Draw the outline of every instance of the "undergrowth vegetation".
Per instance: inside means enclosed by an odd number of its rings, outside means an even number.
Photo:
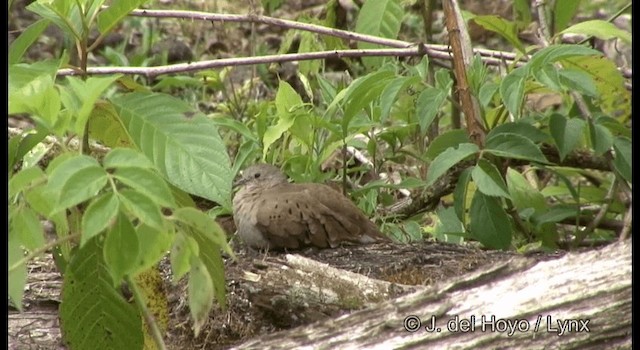
[[[406,5],[398,0],[365,1],[361,8],[343,9],[337,1],[328,1],[321,15],[304,14],[295,21],[277,22],[284,29],[276,48],[260,39],[257,24],[272,23],[254,15],[201,18],[192,13],[170,10],[157,14],[137,10],[145,1],[114,0],[105,8],[105,0],[36,0],[26,7],[41,18],[24,29],[9,47],[9,116],[24,116],[32,127],[9,130],[9,295],[13,305],[20,310],[29,260],[51,251],[64,278],[60,314],[65,342],[73,349],[93,348],[136,349],[155,342],[160,349],[167,322],[166,298],[154,292],[153,284],[162,283],[155,265],[169,253],[174,282],[188,275],[190,308],[196,334],[206,319],[214,300],[225,303],[223,254],[234,257],[227,236],[214,217],[231,214],[232,180],[239,170],[258,160],[279,165],[296,181],[327,181],[339,176],[356,202],[394,240],[404,242],[433,238],[449,242],[476,241],[489,249],[549,250],[610,241],[628,235],[631,225],[631,95],[622,69],[593,42],[606,40],[630,46],[631,34],[610,24],[621,11],[607,20],[575,20],[581,1],[562,0],[547,8],[531,8],[528,1],[514,1],[511,18],[445,10],[449,31],[441,45],[423,44],[426,31],[420,18],[432,18],[434,9]],[[461,16],[496,36],[503,50],[482,49],[462,58],[449,38],[469,49]],[[202,31],[236,25],[246,24],[248,35],[230,40],[250,55],[267,57],[261,63],[241,59],[233,46],[207,42]],[[54,58],[32,60],[26,54],[48,28],[56,28],[65,40]],[[194,41],[193,47],[184,43],[158,44],[164,39],[154,24],[160,17],[177,23]],[[534,24],[539,40],[527,43],[518,34]],[[192,195],[215,203],[207,212],[198,209]],[[134,303],[119,296],[121,284],[128,284]],[[123,36],[116,46],[103,45],[116,32]],[[264,9],[276,10],[282,2],[263,1]],[[562,40],[569,35],[580,38],[572,44]],[[355,17],[345,25],[339,14]],[[337,25],[354,31],[331,32]],[[292,61],[298,62],[289,73],[284,68]],[[184,18],[195,18],[189,27]]]

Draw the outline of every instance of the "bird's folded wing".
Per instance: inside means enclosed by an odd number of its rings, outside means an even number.
[[[359,242],[361,236],[365,233],[366,225],[373,225],[358,209],[339,193],[327,187],[310,190],[302,185],[290,184],[262,193],[260,203],[256,208],[256,224],[272,243],[281,242],[287,247],[293,248],[310,245],[320,247],[335,246],[344,241]],[[336,195],[332,198],[332,193],[326,194],[329,190]]]

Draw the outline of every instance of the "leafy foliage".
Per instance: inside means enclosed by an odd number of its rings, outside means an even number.
[[[345,174],[356,175],[365,165],[391,176],[365,184],[352,193],[356,202],[369,215],[398,201],[398,190],[429,194],[433,188],[449,188],[435,212],[427,214],[436,223],[430,227],[422,214],[384,218],[384,231],[399,241],[419,240],[429,235],[443,241],[460,243],[472,239],[492,249],[556,248],[563,242],[614,236],[609,231],[591,225],[597,218],[621,221],[631,204],[625,193],[632,180],[630,120],[630,94],[614,62],[588,45],[560,43],[561,34],[574,33],[630,42],[630,34],[600,20],[573,23],[581,1],[556,1],[551,12],[549,46],[527,46],[518,34],[533,21],[529,1],[514,1],[515,19],[469,14],[476,24],[501,36],[524,59],[504,67],[503,76],[476,57],[467,67],[469,89],[480,104],[484,143],[472,140],[453,112],[458,106],[452,71],[437,67],[426,57],[405,60],[377,57],[346,61],[354,75],[353,81],[330,79],[323,60],[302,61],[295,76],[299,84],[278,78],[272,100],[249,102],[250,85],[228,87],[230,69],[158,78],[154,83],[122,74],[56,77],[62,67],[73,65],[81,72],[87,69],[89,53],[143,1],[112,1],[108,9],[100,10],[105,1],[37,0],[27,7],[42,18],[28,27],[9,47],[9,114],[27,114],[36,127],[9,138],[9,294],[11,302],[20,310],[27,273],[26,261],[52,248],[60,252],[57,264],[64,276],[61,315],[64,339],[73,348],[141,348],[150,342],[142,314],[148,311],[140,300],[154,300],[153,315],[166,327],[166,299],[154,291],[155,266],[168,252],[175,281],[188,274],[189,305],[196,333],[202,329],[215,300],[224,305],[225,288],[222,252],[233,256],[225,235],[212,216],[231,212],[231,179],[245,164],[258,160],[282,164],[295,181],[325,181],[334,175],[320,170],[348,152],[364,154],[369,164],[356,167],[343,158]],[[408,17],[400,0],[366,1],[356,16],[355,32],[397,40]],[[24,55],[50,23],[58,27],[79,52],[29,64]],[[280,51],[304,53],[347,47],[336,39],[298,30],[286,35]],[[108,46],[102,54],[114,64],[145,66],[153,60],[143,54],[129,55]],[[220,91],[226,97],[209,116],[192,107],[201,99],[200,89]],[[550,94],[561,100],[555,108],[536,110],[528,103],[538,94]],[[214,201],[217,206],[207,214],[196,208],[191,195]],[[135,307],[124,299],[119,288],[127,284],[138,299]],[[55,224],[55,241],[46,241],[42,219]],[[336,24],[337,1],[330,1],[325,23]],[[283,6],[281,1],[261,1],[269,12]],[[376,49],[381,45],[359,42],[358,49]],[[56,157],[41,162],[52,149]],[[97,29],[97,39],[90,40],[91,29]],[[92,320],[92,329],[77,320]]]

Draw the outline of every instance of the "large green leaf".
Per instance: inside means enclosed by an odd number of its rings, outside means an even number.
[[[126,148],[114,148],[106,155],[103,161],[103,164],[106,169],[115,168],[124,168],[133,167],[147,169],[153,169],[154,166],[149,159],[137,150]]]
[[[140,192],[132,189],[125,189],[118,192],[118,199],[123,204],[127,211],[137,217],[144,223],[158,230],[162,230],[164,225],[162,214],[161,214],[159,205],[148,197]]]
[[[60,95],[55,86],[55,74],[60,63],[59,61],[45,61],[27,65],[23,64],[15,65],[10,65],[8,73],[9,77],[8,92],[8,114],[28,113],[32,114],[35,120],[48,129],[54,129],[58,121],[61,106]]]
[[[489,196],[498,196],[510,199],[510,197],[507,186],[498,169],[491,163],[484,159],[479,159],[477,164],[472,171],[471,175],[478,189],[483,193]]]
[[[500,35],[508,41],[512,45],[522,53],[527,53],[522,43],[518,37],[518,28],[515,22],[510,21],[495,15],[487,15],[485,16],[477,16],[473,17],[473,21],[477,24],[488,30],[496,33]]]
[[[148,169],[133,167],[121,167],[114,171],[113,176],[122,183],[136,190],[150,198],[162,206],[170,208],[175,207],[175,201],[167,184],[164,179],[159,176],[156,172]]]
[[[380,115],[380,120],[385,121],[388,117],[392,107],[394,103],[398,97],[407,87],[420,82],[420,78],[417,76],[411,76],[409,77],[399,77],[392,80],[384,89],[381,94],[380,99],[380,106],[381,110]]]
[[[576,118],[567,119],[566,117],[558,113],[555,113],[550,116],[549,125],[550,132],[558,149],[560,155],[560,159],[563,160],[579,143],[583,135],[583,131],[585,123],[582,119]]]
[[[450,147],[456,147],[460,144],[465,143],[469,143],[469,138],[466,130],[460,129],[454,129],[445,132],[437,136],[430,144],[427,150],[424,155],[428,159],[434,159],[441,153]]]
[[[462,243],[465,234],[463,225],[457,217],[453,208],[449,207],[450,208],[439,208],[437,212],[438,222],[434,230],[434,237],[440,241],[458,244]]]
[[[549,163],[538,147],[529,139],[517,134],[509,133],[500,133],[486,140],[486,146],[484,151],[491,153],[497,156],[508,158],[520,159],[544,163]]]
[[[429,167],[426,183],[427,187],[432,185],[439,177],[443,175],[456,164],[461,161],[475,154],[479,151],[478,147],[474,144],[470,143],[464,143],[455,148],[451,147],[436,157]]]
[[[131,273],[137,266],[137,260],[131,258],[138,255],[139,248],[145,249],[139,246],[136,232],[129,219],[120,211],[114,224],[107,233],[104,243],[104,258],[115,285],[119,285],[125,275]]]
[[[13,41],[9,47],[9,51],[8,60],[10,65],[13,64],[18,63],[26,51],[40,36],[43,31],[47,28],[50,23],[51,22],[45,19],[41,19],[33,23],[23,30],[21,34]]]
[[[596,37],[602,40],[607,40],[617,38],[628,44],[631,44],[631,33],[625,31],[620,29],[611,23],[603,20],[590,20],[588,21],[580,22],[562,31],[561,34],[571,33],[574,34],[579,34]]]
[[[374,1],[367,1],[361,8],[356,21],[355,31],[359,33],[392,39],[396,38],[399,32],[404,12],[403,8],[399,0],[378,0]],[[383,57],[362,57],[363,62],[367,68],[374,69],[380,66],[383,61]],[[379,45],[358,41],[358,49],[369,49],[378,48]]]
[[[214,291],[213,282],[210,274],[201,259],[195,255],[191,255],[191,266],[188,287],[188,293],[189,307],[194,324],[194,332],[197,337],[207,319],[213,303],[214,297]]]
[[[548,140],[549,136],[538,128],[528,123],[524,122],[509,122],[500,125],[494,128],[488,133],[486,138],[489,139],[499,134],[504,133],[510,133],[517,134],[526,138],[530,140],[535,143],[543,142]]]
[[[71,76],[66,77],[68,86],[61,90],[61,98],[65,107],[69,110],[76,119],[74,127],[75,132],[79,134],[83,134],[90,115],[100,97],[121,75],[114,75],[103,77],[90,77],[85,80]]]
[[[554,28],[555,32],[550,34],[554,34],[564,29],[569,24],[571,20],[577,12],[580,4],[581,0],[563,0],[554,2],[553,17]]]
[[[534,71],[546,66],[551,63],[553,63],[566,58],[578,56],[602,56],[602,52],[587,47],[582,45],[576,45],[561,44],[557,45],[552,45],[542,49],[533,55],[527,66]]]
[[[111,148],[122,147],[132,147],[133,143],[126,131],[112,104],[101,100],[96,102],[93,109],[90,114],[88,122],[88,131],[91,138]]]
[[[619,137],[614,140],[613,146],[615,151],[615,157],[613,163],[617,171],[621,174],[623,178],[629,182],[632,182],[632,144],[630,139]]]
[[[157,264],[160,259],[171,249],[175,236],[175,232],[171,229],[158,230],[147,225],[143,224],[136,227],[136,232],[138,243],[138,255],[135,260],[136,269],[130,272],[131,275],[148,269]]]
[[[342,125],[343,133],[346,133],[353,118],[364,109],[368,107],[371,103],[380,97],[387,84],[395,78],[395,73],[388,70],[381,70],[357,79],[345,90],[344,97],[344,113],[342,119]],[[341,94],[339,94],[334,101],[339,101]]]
[[[450,92],[448,88],[447,89],[431,87],[427,87],[419,95],[416,105],[416,114],[421,131],[426,131],[433,121],[441,107],[447,99]]]
[[[508,111],[518,119],[520,116],[520,110],[523,102],[525,82],[529,75],[529,71],[526,65],[513,70],[503,79],[500,85],[500,93],[504,104]]]
[[[479,191],[476,191],[470,207],[470,218],[469,229],[473,238],[477,239],[485,246],[494,249],[508,249],[511,243],[513,232],[513,228],[507,214],[502,206],[500,198],[488,196]]]
[[[597,102],[603,113],[612,117],[627,119],[631,116],[631,92],[625,88],[625,80],[621,73],[613,61],[601,56],[580,56],[567,58],[562,61],[563,66],[567,69],[576,70],[590,76],[596,87],[598,94]]]
[[[55,208],[56,212],[76,205],[96,196],[101,189],[107,184],[108,176],[102,167],[96,166],[91,166],[74,172],[63,185],[58,198],[58,202]]]
[[[143,4],[147,0],[114,0],[109,3],[109,7],[100,12],[97,17],[98,28],[103,35],[108,32],[124,18],[125,18],[127,14],[138,7]]]
[[[192,108],[185,103],[168,95],[143,93],[132,93],[112,99],[114,104],[130,136],[138,147],[156,166],[169,182],[187,192],[212,200],[227,208],[231,208],[231,185],[233,176],[226,148],[219,135],[216,125],[201,114],[192,115]]]
[[[20,311],[22,311],[22,301],[24,293],[27,275],[27,269],[25,263],[17,264],[14,269],[9,269],[8,274],[8,295],[13,305]],[[10,268],[24,258],[24,251],[21,246],[21,242],[15,236],[9,235],[8,244],[8,263]]]
[[[15,209],[10,211],[10,217],[9,234],[13,237],[28,250],[33,251],[42,247],[45,245],[44,230],[38,217],[32,209],[25,205],[21,205]]]
[[[95,237],[77,251],[67,268],[64,277],[61,296],[60,315],[61,327],[64,341],[70,349],[142,349],[143,341],[142,321],[137,310],[133,305],[128,303],[114,286],[114,282],[103,258],[103,247],[99,237]]]
[[[9,198],[15,197],[18,193],[22,192],[26,188],[28,188],[31,184],[44,181],[45,175],[41,168],[37,167],[30,167],[21,170],[10,178],[8,187],[9,189]]]
[[[87,208],[82,218],[82,230],[81,245],[83,245],[95,236],[111,225],[119,210],[119,203],[118,199],[113,192],[109,192],[100,196],[91,202]]]
[[[295,121],[294,109],[301,107],[303,103],[302,99],[292,87],[286,81],[280,81],[278,90],[276,94],[275,102],[278,115],[278,122],[274,125],[268,127],[263,136],[263,160],[264,160],[270,146],[288,130],[292,127]]]

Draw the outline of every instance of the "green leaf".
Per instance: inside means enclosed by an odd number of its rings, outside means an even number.
[[[468,207],[470,201],[468,200],[470,188],[469,184],[470,184],[472,168],[470,167],[463,170],[458,179],[453,195],[454,199],[454,206],[455,212],[462,225],[466,225],[466,214]]]
[[[19,62],[29,47],[39,38],[41,34],[49,25],[51,22],[45,19],[40,19],[30,25],[13,41],[9,47],[8,63],[11,65]]]
[[[581,22],[571,26],[562,31],[560,34],[578,34],[592,36],[602,40],[607,40],[617,38],[628,44],[631,44],[631,33],[621,30],[612,23],[602,20],[590,20]]]
[[[566,69],[578,70],[590,76],[596,87],[598,95],[597,103],[605,115],[628,119],[631,115],[631,93],[625,86],[625,79],[613,61],[605,57],[581,56],[583,57],[573,57],[565,59],[561,62]]]
[[[106,169],[115,168],[125,168],[132,167],[146,169],[154,169],[155,167],[147,157],[138,151],[130,148],[114,148],[106,155],[103,161],[103,164]]]
[[[562,87],[560,81],[560,77],[557,68],[551,63],[550,63],[543,66],[538,69],[533,71],[533,75],[537,81],[555,91],[562,91]]]
[[[34,251],[44,246],[45,245],[44,232],[40,219],[32,209],[24,205],[20,205],[11,216],[10,219],[9,231],[11,235],[17,239],[24,247],[30,251]]]
[[[160,207],[148,197],[138,191],[131,189],[125,189],[118,192],[118,198],[120,201],[129,212],[138,218],[144,223],[158,230],[162,230],[164,225],[164,221],[160,211]]]
[[[484,151],[495,155],[501,157],[526,160],[548,164],[549,163],[544,156],[537,145],[536,145],[530,140],[520,135],[511,133],[499,133],[487,139]]]
[[[136,228],[136,232],[138,243],[138,255],[136,259],[136,269],[129,273],[133,275],[139,272],[147,270],[158,263],[162,257],[164,257],[171,248],[175,237],[175,232],[171,230],[159,230],[143,224]]]
[[[355,31],[358,33],[371,35],[391,39],[395,39],[399,32],[404,14],[404,11],[399,0],[379,0],[365,2],[360,9],[356,23]],[[369,69],[374,69],[381,66],[384,58],[380,57],[363,57],[362,59],[365,66]],[[370,49],[379,48],[379,45],[358,41],[358,49]]]
[[[263,160],[264,160],[270,146],[277,140],[288,130],[292,127],[295,121],[295,118],[293,113],[295,108],[299,108],[303,105],[303,101],[293,88],[286,81],[280,81],[279,87],[276,96],[276,107],[278,114],[278,120],[277,125],[269,126],[263,137]]]
[[[580,211],[579,206],[575,205],[557,205],[552,207],[545,213],[537,217],[537,225],[540,226],[546,223],[556,223],[564,219],[571,217],[575,217],[579,215]]]
[[[9,181],[9,198],[12,198],[33,184],[39,182],[43,182],[46,177],[43,171],[38,167],[31,167],[23,169],[11,177]]]
[[[65,158],[64,155],[56,158],[50,163],[46,171],[49,176],[48,187],[52,190],[61,190],[63,186],[67,183],[69,179],[75,172],[88,168],[98,167],[100,166],[96,159],[92,157],[84,155],[77,155],[69,154]]]
[[[523,103],[525,82],[529,75],[529,71],[525,65],[510,72],[502,81],[500,85],[500,93],[505,106],[510,113],[517,118],[519,118],[522,104]]]
[[[595,83],[590,75],[580,70],[568,69],[563,69],[558,71],[560,83],[569,91],[574,90],[579,92],[583,95],[593,97],[597,97],[598,95],[597,89]]]
[[[511,168],[507,168],[507,184],[512,202],[519,211],[522,211],[528,208],[533,208],[538,213],[545,212],[547,209],[547,205],[543,196],[539,190],[535,188],[528,182],[524,176]]]
[[[189,193],[212,200],[227,208],[231,208],[231,184],[233,176],[226,148],[219,135],[215,123],[200,114],[190,115],[192,108],[184,102],[168,95],[143,93],[131,93],[113,99],[114,104],[131,138],[139,148],[155,165],[171,184]]]
[[[519,20],[523,23],[528,24],[531,22],[531,11],[530,6],[531,4],[529,0],[514,0],[513,5],[514,9],[514,13]]]
[[[246,139],[251,141],[257,144],[258,140],[253,132],[243,123],[231,117],[224,115],[216,115],[211,119],[216,126],[223,127],[227,128],[241,135]]]
[[[8,294],[12,303],[19,311],[23,311],[22,303],[27,276],[27,270],[26,265],[23,263],[18,265],[13,269],[9,269],[8,274]],[[8,264],[10,268],[19,261],[24,258],[24,252],[18,239],[10,235],[8,242]]]
[[[613,145],[615,152],[615,157],[613,161],[614,166],[617,171],[621,174],[624,179],[631,183],[632,181],[632,153],[631,155],[632,145],[631,140],[626,138],[621,137],[617,137],[614,141]]]
[[[526,51],[522,43],[518,37],[518,28],[516,23],[507,20],[495,15],[489,15],[485,16],[474,16],[472,20],[482,27],[488,30],[496,33],[500,35],[505,39],[519,51],[524,54]]]
[[[471,173],[471,175],[478,189],[479,190],[486,195],[491,196],[498,196],[510,199],[510,197],[507,186],[498,169],[492,164],[486,160],[480,159]]]
[[[91,138],[96,140],[107,146],[112,148],[121,147],[132,147],[133,143],[129,136],[116,112],[114,107],[111,103],[103,101],[97,101],[89,117],[88,124],[88,131]]]
[[[54,209],[57,212],[76,205],[96,196],[99,191],[107,184],[108,177],[104,169],[98,166],[89,166],[76,171],[71,174],[63,185],[59,195],[57,203]]]
[[[194,324],[194,332],[197,337],[202,327],[208,319],[209,313],[213,305],[214,293],[213,283],[210,275],[202,261],[197,256],[193,255],[191,257],[191,266],[188,287],[188,293],[189,307]]]
[[[394,72],[387,70],[382,70],[359,78],[349,85],[344,94],[344,113],[342,119],[342,125],[343,133],[347,133],[348,128],[353,118],[364,109],[368,107],[374,101],[379,98],[382,92],[389,82],[396,76]],[[339,101],[338,95],[334,101]]]
[[[106,236],[104,244],[104,259],[108,267],[115,286],[119,286],[125,275],[130,274],[136,266],[136,260],[131,258],[138,255],[139,244],[135,230],[128,218],[121,211],[117,217],[115,224],[111,227]]]
[[[79,39],[84,30],[83,25],[82,16],[76,3],[69,1],[59,1],[51,1],[47,2],[43,1],[34,1],[26,7],[29,10],[54,23],[66,34],[74,39]]]
[[[115,0],[110,2],[108,7],[100,12],[97,17],[98,28],[103,35],[108,32],[119,23],[126,17],[128,13],[142,5],[147,0]]]
[[[441,89],[439,88],[427,87],[419,95],[416,105],[416,114],[422,132],[426,131],[435,118],[438,112],[447,99],[449,93],[449,89]]]
[[[469,139],[466,130],[460,129],[454,129],[445,132],[437,136],[430,144],[427,150],[424,155],[428,159],[434,159],[441,153],[447,149],[451,147],[456,147],[460,144],[465,143],[469,143]]]
[[[275,101],[276,109],[279,115],[282,116],[292,113],[294,109],[299,107],[303,105],[303,101],[296,91],[285,81],[280,80],[278,90],[276,94]]]
[[[179,221],[191,227],[204,234],[214,243],[219,247],[217,248],[225,249],[229,254],[233,254],[226,241],[226,235],[224,231],[213,218],[210,217],[206,214],[195,208],[189,207],[181,208],[174,211],[173,216]]]
[[[593,148],[597,155],[601,155],[610,150],[613,145],[613,136],[611,132],[606,126],[599,124],[595,124],[589,123],[590,139]]]
[[[163,179],[153,171],[148,169],[132,167],[119,167],[113,174],[116,179],[135,190],[147,196],[160,205],[165,207],[172,208],[176,206],[174,199],[168,186],[164,179]]]
[[[602,56],[602,52],[580,45],[560,44],[558,45],[552,45],[542,49],[533,55],[527,66],[534,71],[546,66],[551,63],[564,59],[577,56]]]
[[[90,77],[85,80],[71,76],[66,77],[69,87],[63,90],[61,95],[63,103],[71,112],[76,119],[74,129],[76,133],[82,135],[90,115],[93,110],[96,103],[105,90],[111,86],[121,76],[121,74],[103,77]]]
[[[46,61],[28,65],[22,64],[9,66],[9,83],[8,88],[9,114],[29,113],[38,123],[47,128],[53,130],[57,123],[61,108],[60,95],[55,85],[55,73],[58,69],[59,61]]]
[[[434,231],[434,235],[437,240],[445,242],[458,244],[462,243],[465,234],[463,225],[457,217],[453,208],[449,207],[450,208],[439,208],[437,212],[438,222]]]
[[[91,202],[87,208],[82,218],[82,228],[81,247],[92,238],[97,235],[113,223],[113,221],[117,214],[119,209],[119,202],[116,196],[113,192],[109,192],[103,194]]]
[[[206,267],[212,279],[215,293],[215,296],[221,307],[225,308],[226,302],[226,289],[224,269],[224,263],[220,251],[216,246],[209,235],[205,232],[194,231],[190,233],[190,237],[193,237],[197,241],[199,249],[199,255]],[[230,252],[231,248],[226,248],[223,250]],[[236,255],[229,254],[233,257]]]
[[[407,89],[407,87],[413,84],[416,84],[420,82],[420,78],[416,76],[406,77],[398,77],[394,79],[385,87],[380,96],[380,119],[383,121],[387,120],[394,102],[395,102],[400,94]]]
[[[574,118],[568,119],[564,116],[558,113],[555,113],[550,116],[549,125],[550,132],[558,149],[560,155],[560,159],[563,161],[567,154],[574,150],[579,143],[582,137],[585,124],[582,119]]]
[[[549,135],[545,133],[538,128],[530,124],[523,122],[507,122],[509,123],[502,124],[494,128],[488,133],[486,138],[490,139],[496,135],[500,134],[509,133],[516,134],[524,137],[530,140],[535,143],[545,142],[549,139]]]
[[[563,29],[569,24],[571,20],[577,12],[581,0],[563,0],[561,1],[556,1],[553,11],[552,11],[554,18],[553,17],[554,23],[554,34]]]
[[[513,229],[508,216],[503,208],[499,198],[485,195],[479,191],[476,191],[473,198],[470,208],[470,218],[469,229],[473,237],[485,246],[494,249],[500,249],[505,250],[509,248],[511,244]]]
[[[479,151],[478,147],[474,144],[470,143],[464,143],[455,148],[451,147],[437,156],[431,164],[430,164],[427,176],[426,186],[428,187],[432,185],[438,178],[444,174],[457,163],[475,154]]]
[[[111,275],[104,260],[103,247],[99,237],[95,237],[76,252],[70,262],[64,275],[59,312],[62,332],[64,341],[67,346],[74,349],[143,349],[143,339],[142,322],[139,312],[133,304],[129,304],[120,294],[120,290],[115,288]]]
[[[174,283],[180,280],[190,269],[190,260],[193,255],[198,256],[199,254],[197,242],[192,238],[182,233],[178,233],[171,250],[170,260],[171,262],[171,270],[173,274],[172,280],[173,278]]]

